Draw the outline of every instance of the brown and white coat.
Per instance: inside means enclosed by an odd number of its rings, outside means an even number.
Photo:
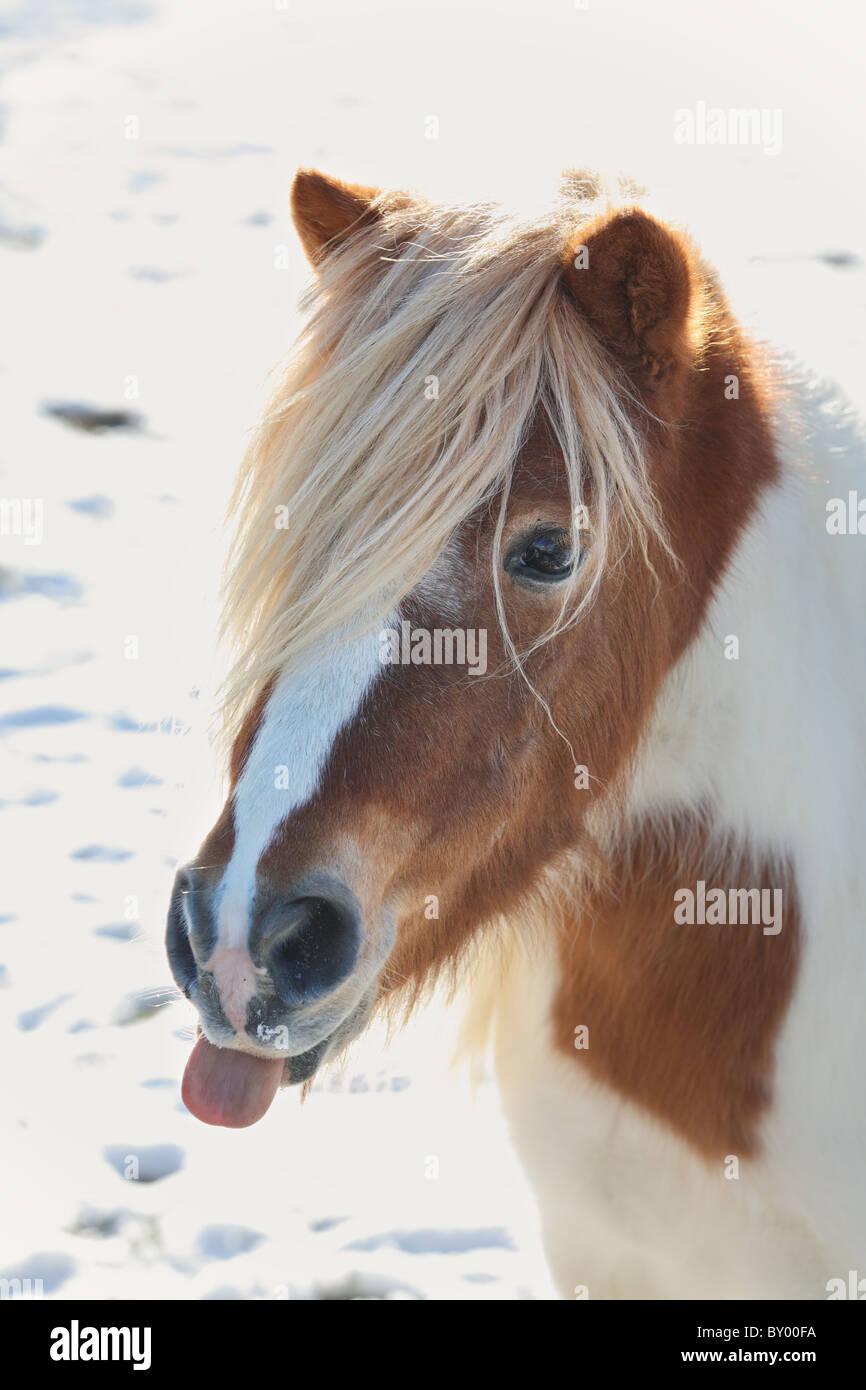
[[[590,382],[600,376],[638,440],[643,477],[630,507],[625,464],[609,489],[598,469],[582,476],[587,532],[575,524],[574,479],[543,369],[506,475],[494,466],[452,511],[432,508],[420,567],[346,608],[300,661],[257,666],[234,738],[229,796],[221,818],[177,884],[168,937],[176,977],[197,1005],[204,1035],[184,1091],[191,1109],[217,1124],[254,1121],[282,1080],[305,1080],[380,1008],[412,1002],[445,970],[465,989],[474,1042],[490,1041],[515,1142],[538,1197],[551,1266],[563,1293],[607,1297],[825,1297],[829,1280],[866,1267],[866,1115],[861,1101],[864,1040],[863,826],[864,648],[854,640],[864,564],[855,542],[827,535],[823,503],[855,486],[864,462],[862,440],[804,381],[771,375],[738,327],[714,278],[686,239],[637,208],[588,203],[569,236],[558,222],[538,254],[559,243],[558,264],[538,285],[553,333],[573,319]],[[362,269],[377,248],[377,295],[393,287],[395,372],[401,368],[400,305],[436,291],[408,278],[406,246],[425,244],[426,204],[301,174],[292,206],[302,243],[326,282],[333,262],[363,302]],[[487,672],[436,664],[382,665],[380,630],[408,619],[413,628],[484,631]],[[554,532],[572,537],[576,620],[564,620],[556,585],[514,581],[501,559]],[[676,907],[691,893],[718,904],[781,903],[779,918],[684,920]],[[318,352],[322,389],[364,317],[355,310]],[[273,537],[264,552],[250,541],[239,569],[249,583],[259,552],[273,562]],[[504,381],[523,391],[516,358],[490,369]],[[264,595],[261,634],[265,647],[280,603]],[[483,314],[504,311],[491,292],[474,307],[481,344]],[[407,481],[407,497],[425,494],[432,468]],[[386,560],[401,543],[396,529],[379,538]],[[449,300],[430,327],[431,358]],[[423,362],[423,335],[404,348]],[[598,193],[589,180],[572,181],[584,197]],[[316,553],[306,524],[297,545]],[[479,417],[472,440],[497,425]]]

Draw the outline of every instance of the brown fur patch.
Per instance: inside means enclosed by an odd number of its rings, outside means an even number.
[[[561,981],[552,1012],[557,1045],[594,1077],[669,1124],[709,1159],[720,1159],[728,1153],[746,1157],[756,1151],[758,1123],[771,1098],[774,1039],[792,993],[800,949],[800,922],[795,880],[789,868],[751,861],[741,850],[720,850],[708,820],[690,812],[665,825],[646,821],[606,864],[603,885],[587,891],[578,919],[564,923],[559,942]],[[695,887],[703,879],[708,889],[782,889],[782,927],[778,935],[764,935],[761,924],[678,924],[674,917],[676,890]],[[575,1048],[575,1027],[588,1026],[588,1049]]]

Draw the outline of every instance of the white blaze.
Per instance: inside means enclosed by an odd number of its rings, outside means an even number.
[[[258,863],[282,823],[313,796],[337,735],[356,713],[366,693],[380,671],[378,635],[375,631],[340,645],[296,675],[285,675],[275,685],[233,797],[235,844],[216,896],[217,950],[245,950]],[[288,787],[277,788],[278,768],[288,767]]]

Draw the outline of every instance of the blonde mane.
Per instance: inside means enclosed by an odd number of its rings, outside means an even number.
[[[493,206],[433,206],[401,192],[378,199],[379,219],[326,259],[306,297],[307,321],[245,455],[229,509],[235,529],[224,588],[223,633],[237,655],[224,688],[223,733],[230,740],[265,687],[288,666],[297,667],[350,630],[373,629],[422,580],[459,526],[481,503],[500,497],[500,533],[513,469],[537,409],[545,409],[565,464],[573,509],[580,507],[588,480],[592,491],[592,574],[568,585],[558,618],[543,640],[577,619],[594,597],[604,567],[615,510],[647,556],[647,539],[662,532],[642,457],[639,434],[624,404],[625,387],[562,289],[563,269],[583,222],[600,208],[575,184],[544,221],[514,219]],[[497,565],[493,565],[500,620],[504,623]]]

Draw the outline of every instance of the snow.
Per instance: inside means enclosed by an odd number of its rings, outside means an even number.
[[[319,1078],[306,1102],[287,1092],[252,1131],[208,1130],[184,1111],[177,1088],[194,1030],[191,1009],[172,993],[161,939],[172,875],[214,821],[219,803],[207,728],[217,671],[213,640],[222,507],[268,371],[290,343],[306,269],[289,224],[286,198],[293,169],[307,163],[362,182],[414,183],[432,195],[502,196],[529,204],[553,192],[561,168],[582,163],[631,172],[654,187],[662,210],[692,226],[746,316],[861,396],[864,374],[860,76],[861,22],[856,5],[835,7],[833,24],[807,6],[601,3],[380,4],[159,0],[150,3],[29,0],[0,11],[5,79],[0,190],[0,263],[7,330],[0,346],[0,495],[44,499],[43,538],[0,534],[0,743],[4,864],[0,882],[0,1018],[4,1130],[0,1153],[0,1277],[42,1279],[44,1297],[504,1299],[551,1298],[531,1196],[511,1149],[494,1086],[447,1070],[452,1014],[433,1008],[390,1045],[375,1031],[354,1048],[344,1069]],[[671,137],[674,110],[702,101],[783,108],[783,152],[677,147]],[[431,113],[439,120],[439,139],[424,138]]]

